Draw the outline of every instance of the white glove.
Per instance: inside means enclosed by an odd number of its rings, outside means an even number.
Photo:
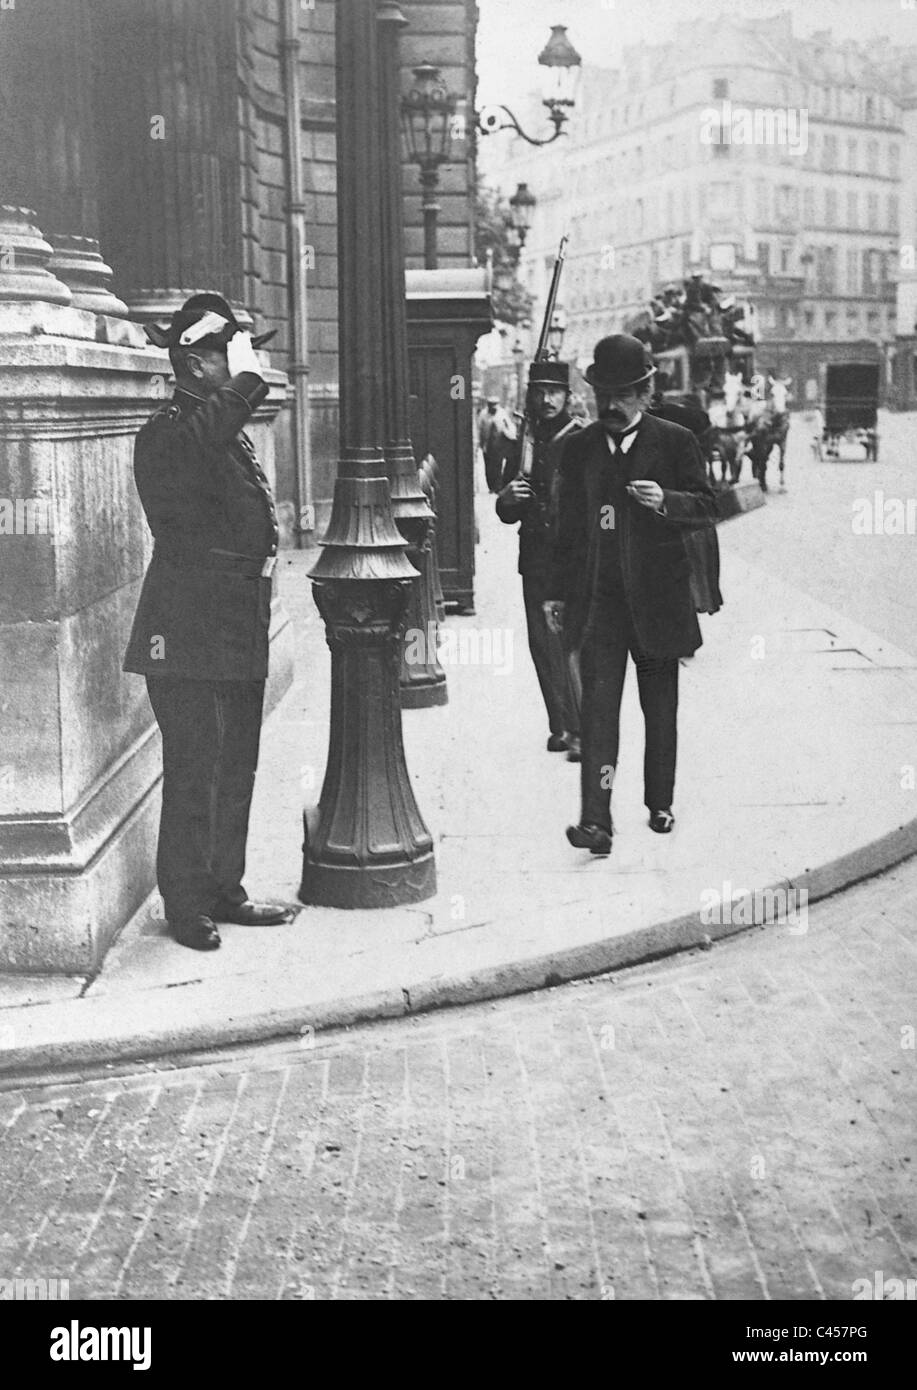
[[[240,330],[235,333],[227,345],[227,360],[230,376],[234,377],[243,372],[249,372],[261,377],[263,373],[252,345],[251,334]]]

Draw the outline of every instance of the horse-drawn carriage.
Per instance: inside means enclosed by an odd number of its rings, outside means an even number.
[[[824,417],[823,440],[827,458],[840,458],[841,440],[864,447],[866,460],[877,461],[879,440],[877,430],[880,369],[876,362],[827,363],[824,369]]]
[[[694,274],[680,290],[671,285],[653,300],[648,309],[633,319],[628,330],[649,344],[657,370],[657,390],[663,400],[702,408],[710,417],[710,428],[700,440],[711,481],[727,487],[739,483],[745,456],[751,459],[753,475],[766,492],[766,469],[774,447],[779,450],[780,485],[784,487],[785,452],[789,418],[786,407],[787,383],[756,374],[754,312],[752,305],[721,297],[719,287]]]

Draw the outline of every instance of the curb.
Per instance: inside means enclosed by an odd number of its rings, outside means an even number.
[[[623,969],[690,949],[709,948],[714,942],[754,928],[780,923],[780,914],[759,910],[758,895],[787,889],[807,890],[809,901],[817,901],[885,871],[917,853],[917,817],[877,839],[826,864],[752,890],[754,921],[704,925],[696,911],[613,937],[475,972],[395,987],[375,993],[345,996],[328,1004],[257,1013],[203,1027],[191,1024],[159,1033],[148,1032],[9,1050],[0,1071],[4,1089],[10,1089],[19,1078],[35,1085],[38,1072],[167,1058],[203,1057],[209,1051],[300,1036],[304,1047],[311,1047],[316,1033],[383,1019],[406,1017],[438,1008],[458,1006],[546,988]]]

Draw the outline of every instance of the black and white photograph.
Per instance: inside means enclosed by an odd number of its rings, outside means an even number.
[[[871,1304],[917,1301],[917,0],[107,0],[0,0],[0,1301],[10,1302],[30,1369],[66,1361],[165,1373],[180,1320],[191,1313],[232,1337],[231,1304],[260,1302],[279,1336],[311,1326],[287,1302],[626,1302],[605,1324],[616,1344],[674,1371],[700,1328],[716,1368],[759,1362],[880,1367],[904,1320]]]

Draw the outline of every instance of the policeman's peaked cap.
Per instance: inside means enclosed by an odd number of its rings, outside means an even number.
[[[145,331],[149,340],[158,347],[170,349],[182,348],[217,349],[225,348],[232,336],[243,328],[226,299],[218,294],[205,291],[191,296],[180,309],[176,310],[167,326],[152,324],[145,325]],[[275,330],[252,337],[253,347],[261,347],[275,335]],[[206,319],[206,331],[202,331]]]
[[[600,339],[594,350],[594,360],[586,370],[585,378],[595,389],[625,389],[640,386],[649,381],[656,371],[647,348],[641,340],[628,334],[616,334]]]
[[[569,390],[570,380],[570,371],[568,363],[554,360],[534,361],[529,367],[528,380],[528,386],[542,385]]]

